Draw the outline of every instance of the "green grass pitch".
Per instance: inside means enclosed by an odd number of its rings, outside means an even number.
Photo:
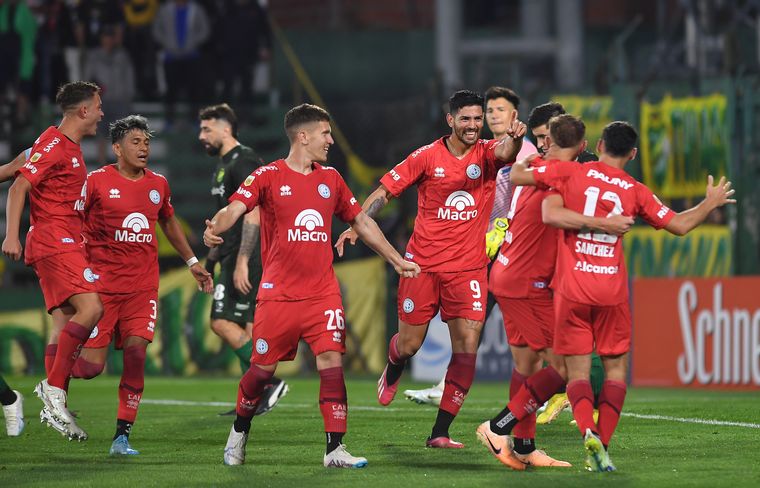
[[[567,412],[549,426],[538,426],[537,445],[551,455],[575,464],[570,469],[548,468],[514,472],[503,467],[477,442],[474,432],[479,423],[502,409],[508,385],[476,382],[451,431],[452,437],[465,443],[463,450],[436,450],[423,447],[437,410],[406,401],[401,393],[387,409],[376,403],[374,378],[349,378],[349,431],[345,440],[351,454],[368,457],[369,467],[359,470],[328,470],[322,467],[324,437],[318,405],[318,381],[314,378],[288,379],[292,390],[270,414],[254,419],[245,466],[227,467],[222,464],[222,451],[233,418],[216,415],[233,406],[238,380],[230,378],[148,378],[138,419],[131,436],[131,444],[142,454],[124,460],[107,456],[114,430],[118,377],[104,377],[89,381],[72,381],[70,407],[78,412],[80,425],[90,434],[90,440],[81,443],[71,442],[39,423],[40,402],[31,392],[36,378],[10,376],[9,383],[24,393],[27,427],[20,438],[0,437],[0,487],[31,486],[145,487],[230,486],[358,487],[488,487],[648,486],[757,486],[760,482],[760,393],[737,393],[631,388],[610,452],[618,472],[601,474],[584,472],[581,437]],[[701,423],[696,420],[743,423],[737,426]],[[401,389],[426,386],[402,380]]]

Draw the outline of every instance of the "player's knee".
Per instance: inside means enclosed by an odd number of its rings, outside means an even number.
[[[221,323],[217,320],[212,320],[210,326],[211,330],[218,336],[220,337],[224,337],[223,330],[224,329]]]
[[[75,362],[72,368],[71,375],[72,377],[82,379],[91,379],[101,374],[104,369],[105,363],[95,363],[88,361],[81,357],[79,357]]]

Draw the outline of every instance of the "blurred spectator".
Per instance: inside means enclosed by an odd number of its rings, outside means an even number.
[[[157,99],[157,84],[156,67],[157,61],[156,56],[157,48],[151,32],[152,24],[158,11],[159,0],[123,0],[123,9],[126,22],[124,44],[130,55],[135,69],[137,88],[141,98],[146,99]]]
[[[223,84],[223,99],[229,101],[253,102],[253,87],[254,75],[257,63],[261,60],[268,60],[270,56],[271,42],[271,33],[266,13],[257,0],[224,0],[224,19],[219,34],[219,43]],[[241,84],[236,90],[237,83]]]
[[[76,43],[71,9],[64,0],[45,0],[39,4],[37,10],[41,20],[37,42],[38,62],[37,71],[38,75],[39,91],[42,97],[47,100],[53,100],[58,87],[70,80],[63,50],[68,46],[75,46]]]
[[[117,0],[79,0],[75,12],[75,33],[80,57],[76,61],[82,71],[86,62],[86,58],[90,52],[100,47],[100,34],[105,25],[111,26],[115,29],[116,41],[118,45],[122,45],[123,39],[124,19],[123,12]],[[73,77],[76,73],[70,73]]]
[[[129,56],[125,49],[118,44],[117,26],[105,25],[100,30],[100,47],[94,50],[88,55],[84,70],[85,78],[98,84],[102,91],[102,108],[104,115],[98,127],[98,137],[99,161],[101,165],[107,163],[108,145],[107,137],[110,123],[131,114],[132,108],[132,103],[135,93],[135,79],[133,67]]]
[[[161,6],[153,26],[153,36],[163,49],[164,69],[166,80],[166,91],[165,96],[167,124],[171,124],[174,118],[175,104],[179,93],[186,92],[187,98],[193,105],[191,113],[202,98],[203,81],[202,72],[204,68],[199,48],[210,36],[210,23],[205,11],[195,0],[172,0]]]
[[[16,104],[15,108],[16,124],[23,125],[28,121],[30,110],[29,106],[35,62],[35,46],[37,31],[37,21],[25,1],[18,0],[0,0],[0,62],[3,66],[0,70],[0,100],[4,97],[9,88],[15,95]]]

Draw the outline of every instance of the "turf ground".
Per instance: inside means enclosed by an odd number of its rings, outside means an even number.
[[[0,436],[0,487],[31,486],[117,486],[274,486],[327,487],[450,486],[624,486],[756,486],[760,485],[760,393],[728,393],[630,388],[624,412],[610,452],[618,472],[601,474],[584,472],[580,434],[568,424],[572,417],[567,412],[551,425],[538,427],[538,445],[555,457],[573,462],[574,468],[513,472],[503,467],[477,441],[473,432],[479,423],[502,409],[506,385],[476,383],[451,431],[452,437],[467,444],[464,450],[435,450],[422,447],[435,416],[435,409],[405,401],[401,393],[388,409],[376,404],[374,380],[367,377],[348,381],[350,411],[349,432],[345,439],[350,453],[367,457],[370,465],[363,470],[327,470],[322,467],[324,437],[317,403],[318,383],[315,379],[290,379],[291,391],[270,414],[255,419],[249,440],[246,466],[224,467],[220,458],[233,417],[221,417],[216,414],[232,407],[236,390],[235,379],[203,378],[148,378],[139,416],[130,441],[142,454],[124,460],[107,456],[115,423],[117,377],[72,382],[70,406],[79,414],[80,424],[91,436],[83,443],[70,442],[38,422],[40,403],[31,392],[36,379],[12,377],[7,381],[26,395],[27,428],[19,439]],[[430,386],[402,382],[402,388]],[[718,423],[696,423],[707,419]]]

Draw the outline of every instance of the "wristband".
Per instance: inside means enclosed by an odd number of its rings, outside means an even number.
[[[195,256],[193,256],[186,261],[187,266],[190,267],[191,267],[199,262],[198,258]]]

